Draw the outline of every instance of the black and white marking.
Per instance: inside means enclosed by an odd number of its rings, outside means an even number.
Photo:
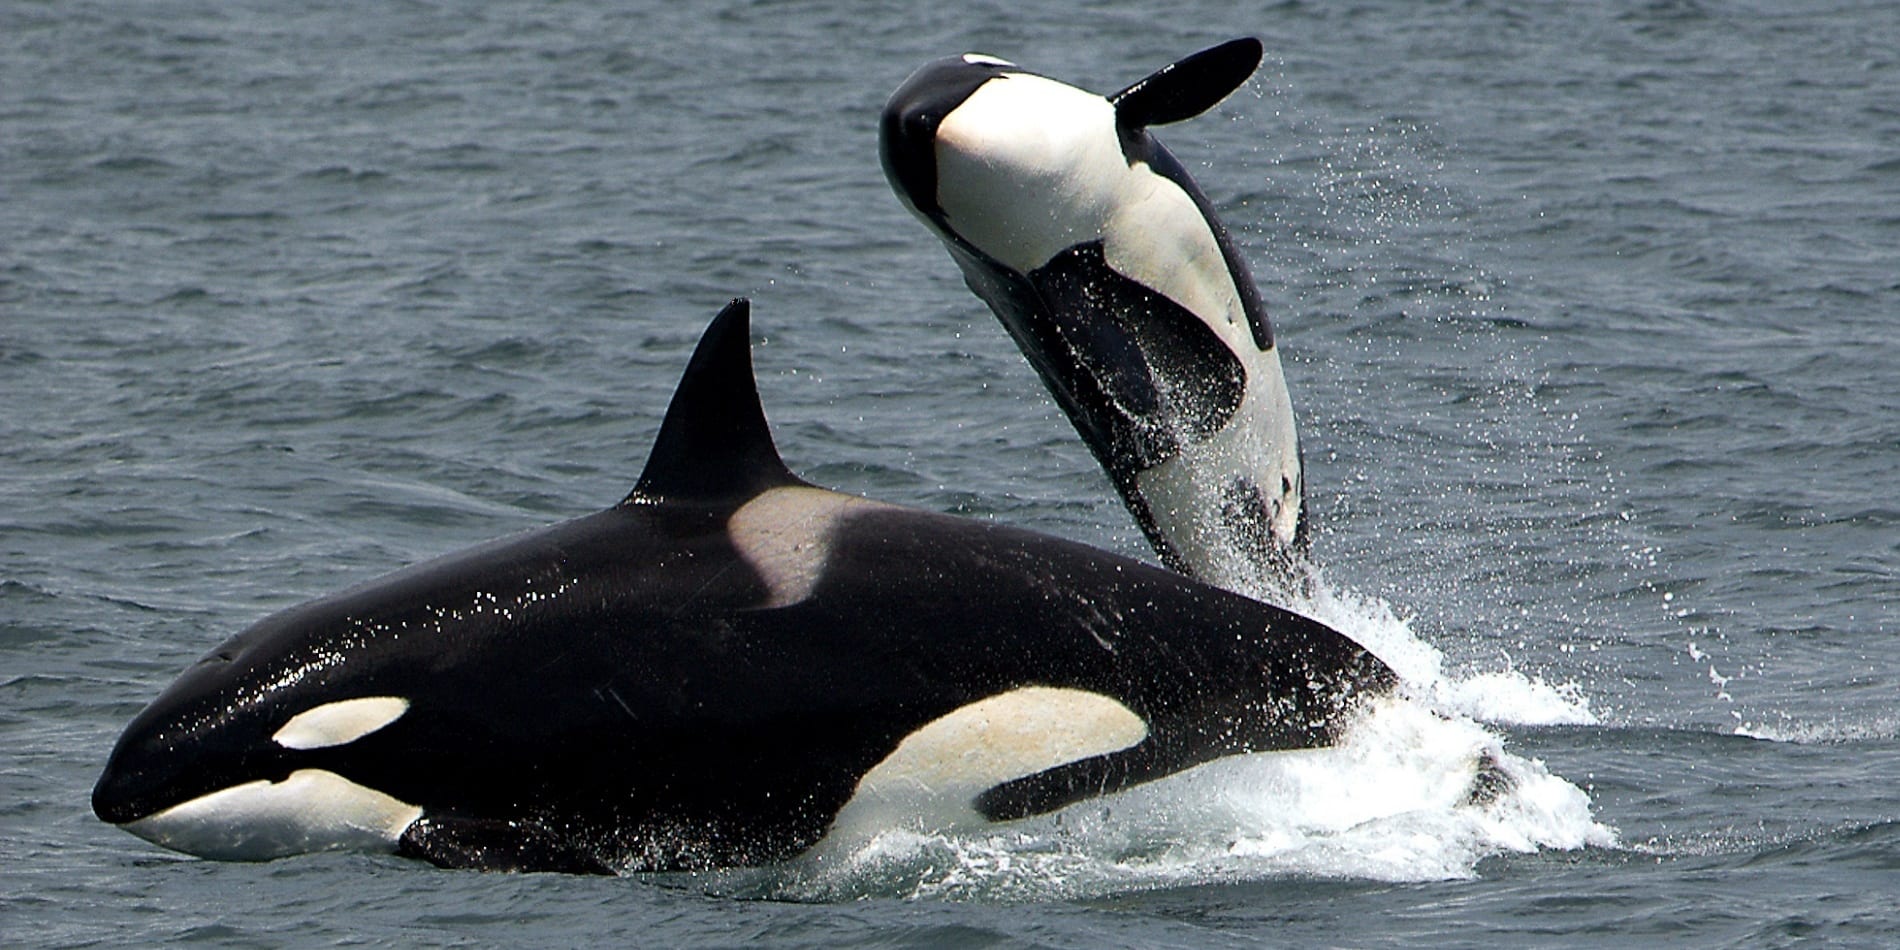
[[[739,865],[781,860],[812,848],[834,827],[856,833],[896,820],[943,826],[1035,815],[1232,754],[1330,744],[1360,696],[1388,691],[1394,675],[1360,646],[1317,622],[1132,560],[1020,530],[886,505],[811,487],[788,472],[774,448],[751,374],[746,306],[738,301],[712,323],[686,371],[637,488],[612,509],[436,559],[260,620],[186,671],[125,729],[93,793],[96,814],[156,843],[207,857],[256,860],[325,849],[388,849],[448,866],[578,872]]]
[[[1259,41],[1244,38],[1196,53],[1106,98],[975,53],[936,61],[917,71],[893,94],[882,117],[881,150],[886,175],[902,200],[945,242],[973,291],[989,304],[1107,470],[1142,529],[1166,564],[1210,583],[1248,592],[1289,589],[1306,539],[1303,475],[1291,405],[1264,305],[1248,271],[1203,193],[1147,127],[1198,116],[1247,80],[1262,59]]]

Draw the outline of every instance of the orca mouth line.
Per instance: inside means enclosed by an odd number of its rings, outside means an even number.
[[[232,783],[203,779],[186,788],[150,781],[139,772],[109,767],[93,790],[91,803],[95,816],[110,824],[125,826],[149,819],[232,787]],[[291,777],[292,771],[286,768],[277,773],[242,784],[279,784]]]
[[[217,763],[196,759],[188,769],[167,764],[178,761],[169,751],[143,751],[122,741],[112,754],[92,792],[91,805],[97,818],[120,827],[155,816],[238,784],[280,783],[293,776],[298,766],[290,760],[291,750],[269,747],[250,752],[233,761],[221,755]],[[246,777],[235,782],[232,776]]]
[[[138,771],[121,768],[116,754],[94,787],[91,797],[91,806],[96,816],[107,823],[122,826],[138,821],[194,798],[196,794],[180,794],[163,791],[161,785]],[[198,795],[215,791],[217,786],[208,784]]]

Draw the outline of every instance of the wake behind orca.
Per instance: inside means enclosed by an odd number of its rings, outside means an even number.
[[[939,60],[920,68],[892,94],[881,118],[880,149],[886,176],[904,203],[944,242],[972,290],[990,306],[1102,464],[1163,562],[1204,581],[1249,593],[1297,590],[1308,536],[1299,442],[1274,337],[1254,281],[1207,198],[1148,127],[1190,119],[1217,104],[1248,79],[1263,56],[1260,42],[1245,37],[1188,56],[1106,98],[977,53]]]
[[[265,618],[204,656],[134,719],[119,740],[92,795],[97,816],[164,846],[214,859],[262,859],[328,849],[388,850],[452,867],[583,872],[735,866],[778,861],[811,849],[833,829],[894,813],[932,829],[1035,815],[1235,754],[1326,745],[1338,739],[1361,698],[1391,691],[1395,674],[1358,644],[1318,622],[1118,555],[1008,527],[902,508],[812,487],[789,472],[774,446],[752,377],[746,302],[736,300],[713,321],[690,361],[636,488],[612,509],[448,555]]]

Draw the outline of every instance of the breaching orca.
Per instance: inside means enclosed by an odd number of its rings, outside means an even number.
[[[1163,562],[1209,583],[1249,592],[1296,589],[1295,564],[1307,541],[1301,459],[1290,402],[1264,305],[1243,261],[1204,195],[1148,127],[1192,118],[1215,105],[1248,79],[1262,58],[1261,44],[1248,37],[1195,53],[1106,98],[974,53],[928,63],[895,90],[881,117],[882,166],[898,195],[946,244],[971,289],[989,304],[1105,468]]]
[[[636,488],[611,509],[432,560],[262,619],[190,667],[126,728],[92,795],[97,815],[164,846],[212,858],[259,859],[326,849],[384,849],[454,867],[595,872],[741,865],[781,860],[812,847],[834,826],[897,810],[936,827],[1033,815],[1233,754],[1331,743],[1358,697],[1390,690],[1393,672],[1358,644],[1310,619],[1074,542],[830,492],[800,481],[781,462],[760,407],[750,361],[747,304],[736,300],[710,326],[689,363]]]

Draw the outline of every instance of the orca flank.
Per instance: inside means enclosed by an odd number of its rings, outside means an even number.
[[[1148,127],[1192,118],[1215,105],[1247,80],[1262,58],[1261,44],[1250,37],[1221,44],[1164,67],[1109,97],[1098,96],[988,56],[970,54],[925,64],[892,94],[880,122],[880,152],[887,178],[903,202],[943,241],[971,289],[989,305],[1107,471],[1130,511],[1165,564],[1210,583],[1252,593],[1295,589],[1308,535],[1297,430],[1266,308],[1238,251],[1204,194]]]
[[[635,490],[612,508],[447,555],[263,618],[186,670],[125,728],[92,794],[98,817],[167,847],[215,859],[257,860],[332,849],[391,851],[450,867],[595,873],[746,865],[783,860],[812,849],[834,830],[892,820],[946,824],[1017,819],[1150,781],[1223,756],[1334,743],[1363,697],[1389,692],[1394,674],[1358,644],[1316,621],[1115,554],[1012,528],[897,507],[816,488],[790,473],[773,444],[751,372],[747,303],[736,300],[715,319],[692,356]]]

